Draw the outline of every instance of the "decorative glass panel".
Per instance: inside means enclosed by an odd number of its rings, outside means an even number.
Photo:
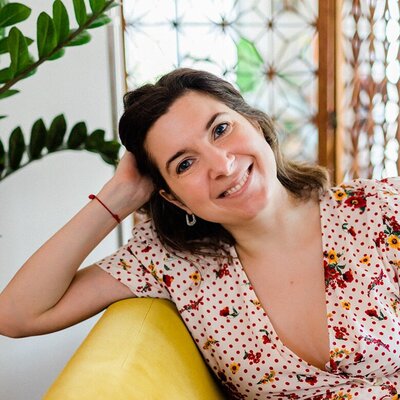
[[[341,72],[343,77],[344,90],[343,101],[344,108],[338,112],[344,127],[343,141],[344,151],[343,157],[344,169],[344,179],[362,177],[366,178],[371,177],[378,178],[398,175],[400,170],[399,149],[400,132],[399,119],[399,94],[400,84],[399,43],[400,25],[399,21],[400,7],[398,0],[364,0],[360,1],[350,0],[343,0],[342,21],[344,62]]]
[[[279,128],[284,153],[294,158],[312,161],[317,160],[317,145],[318,135],[315,121],[317,110],[317,53],[318,47],[316,25],[318,13],[317,0],[172,0],[130,0],[124,2],[125,34],[125,51],[128,89],[132,89],[147,82],[154,82],[157,77],[177,67],[190,67],[207,70],[227,79],[239,89],[250,104],[268,113],[276,122]]]

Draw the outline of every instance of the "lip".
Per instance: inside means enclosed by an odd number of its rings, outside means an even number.
[[[249,183],[251,176],[252,176],[253,164],[251,164],[241,178],[236,184],[232,185],[226,190],[219,195],[218,198],[223,199],[227,199],[236,197],[240,195],[247,187]],[[229,194],[225,193],[238,185],[243,178],[245,174],[249,174],[248,175],[245,182],[242,187],[238,190],[233,193]]]

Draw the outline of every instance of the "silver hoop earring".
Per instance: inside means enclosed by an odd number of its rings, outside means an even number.
[[[195,225],[197,221],[196,222],[196,218],[194,214],[186,214],[186,224],[189,226],[193,226]]]

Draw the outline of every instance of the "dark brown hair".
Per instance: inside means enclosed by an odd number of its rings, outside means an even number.
[[[166,113],[175,101],[189,91],[196,91],[211,96],[246,118],[253,123],[259,123],[265,138],[274,153],[277,165],[277,177],[284,187],[295,197],[305,200],[309,199],[312,195],[324,191],[329,184],[327,172],[321,167],[286,160],[282,155],[279,147],[277,133],[271,119],[264,113],[248,105],[240,94],[231,84],[208,72],[184,68],[173,71],[163,76],[154,84],[147,84],[126,94],[124,98],[125,111],[120,120],[119,127],[120,139],[127,149],[135,155],[140,173],[151,178],[154,184],[155,189],[149,201],[143,207],[143,211],[147,212],[152,219],[158,234],[163,244],[175,250],[182,251],[190,251],[200,254],[221,254],[220,248],[223,243],[230,245],[234,245],[234,240],[231,234],[219,224],[206,221],[196,216],[198,222],[192,227],[187,226],[185,219],[185,212],[167,201],[159,194],[160,188],[170,192],[167,184],[147,153],[145,147],[145,141],[147,133],[157,119]]]

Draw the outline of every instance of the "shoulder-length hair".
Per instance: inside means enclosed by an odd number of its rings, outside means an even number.
[[[327,171],[322,167],[286,160],[281,153],[276,130],[272,121],[265,113],[248,105],[240,94],[231,84],[208,72],[184,68],[173,71],[163,76],[154,84],[147,84],[126,94],[124,98],[125,111],[119,122],[119,136],[126,149],[134,154],[140,173],[151,178],[154,184],[154,190],[149,201],[140,210],[148,213],[153,222],[158,235],[164,245],[178,251],[188,251],[199,254],[216,255],[221,254],[222,244],[234,245],[235,241],[231,234],[220,224],[210,222],[197,217],[197,223],[193,226],[187,226],[185,212],[164,199],[159,193],[160,189],[170,192],[169,188],[158,169],[145,149],[145,141],[147,133],[157,119],[166,113],[174,102],[189,91],[195,91],[211,96],[246,118],[253,123],[258,123],[275,156],[277,167],[277,177],[283,186],[295,197],[305,200],[327,189],[329,183]]]

